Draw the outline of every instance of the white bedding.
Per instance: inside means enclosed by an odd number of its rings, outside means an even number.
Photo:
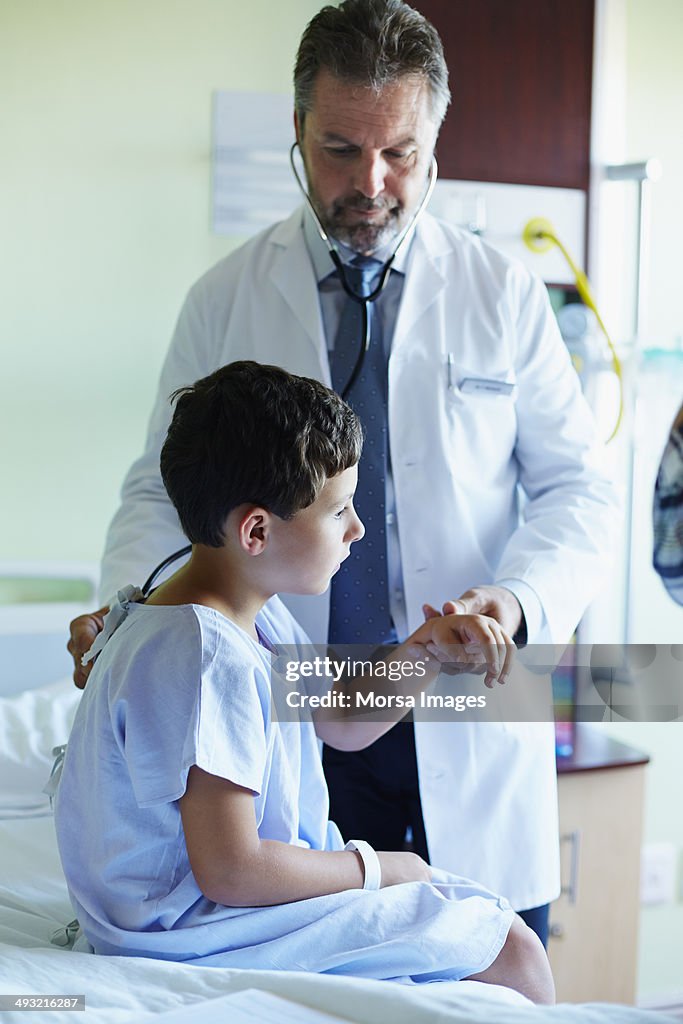
[[[389,983],[287,972],[236,971],[130,958],[108,958],[61,949],[50,944],[50,935],[73,917],[59,863],[51,816],[0,821],[0,993],[86,995],[87,1021],[100,1024],[147,1019],[147,1015],[205,1001],[246,988],[262,989],[362,1024],[391,1021],[395,1024],[475,1024],[494,1021],[504,1024],[605,1024],[624,1021],[664,1024],[662,1015],[610,1005],[535,1007],[514,992],[470,982],[447,983],[410,987]],[[70,1024],[75,1020],[69,1011],[32,1011],[31,1021]],[[2,1012],[3,1024],[26,1022],[22,1011]]]
[[[67,677],[50,684],[6,697],[0,697],[0,818],[34,817],[40,814],[51,814],[49,798],[43,791],[54,761],[53,747],[66,743],[81,693]]]
[[[0,994],[85,995],[88,1024],[151,1020],[152,1015],[211,1000],[249,987],[270,992],[361,1024],[489,1024],[609,1024],[613,1022],[663,1024],[667,1018],[660,1014],[604,1004],[539,1008],[511,990],[469,982],[408,986],[392,983],[290,972],[238,971],[178,964],[146,959],[101,957],[60,948],[50,943],[52,932],[65,926],[73,917],[59,861],[49,803],[41,790],[51,768],[52,747],[65,741],[79,695],[69,680],[0,701]],[[30,1011],[33,1023],[74,1024],[72,1011]],[[25,1011],[1,1011],[1,1024],[26,1024]]]

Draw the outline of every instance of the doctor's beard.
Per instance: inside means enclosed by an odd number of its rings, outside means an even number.
[[[357,195],[338,200],[324,208],[315,195],[311,193],[311,198],[325,231],[335,239],[359,254],[370,255],[387,246],[400,234],[413,212],[406,213],[405,208],[397,201],[384,198],[370,199],[361,195]],[[358,215],[372,211],[377,215],[370,221]]]

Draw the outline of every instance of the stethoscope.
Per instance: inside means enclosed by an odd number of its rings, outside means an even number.
[[[391,255],[382,268],[375,288],[366,296],[358,294],[350,285],[344,264],[334,241],[326,232],[301,178],[296,166],[294,156],[299,146],[295,141],[290,150],[290,162],[294,176],[313,218],[319,234],[326,247],[339,276],[343,289],[362,309],[361,344],[355,366],[349,379],[342,392],[342,398],[346,397],[361,371],[370,343],[370,304],[377,300],[387,284],[391,268],[414,226],[429,202],[436,183],[438,169],[436,158],[432,156],[428,182],[425,192],[415,212],[400,234]],[[148,597],[156,581],[163,571],[176,561],[190,554],[193,545],[188,544],[167,557],[154,569],[141,588],[143,598]]]
[[[359,294],[350,285],[343,261],[334,241],[326,232],[295,164],[295,150],[301,150],[297,141],[290,148],[290,163],[295,178],[321,238],[338,273],[341,284],[347,295],[362,307],[361,342],[357,359],[353,370],[340,396],[346,399],[361,370],[370,344],[370,304],[377,300],[387,284],[391,268],[414,226],[430,200],[437,179],[438,169],[436,158],[432,156],[427,187],[416,210],[407,224],[400,233],[392,254],[384,264],[375,287],[367,296]]]
[[[143,585],[141,589],[142,598],[147,598],[150,594],[156,581],[160,575],[165,569],[176,561],[191,553],[192,545],[188,544],[165,558],[165,559],[156,566]]]

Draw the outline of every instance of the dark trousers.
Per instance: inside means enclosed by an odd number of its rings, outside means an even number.
[[[519,915],[525,922],[538,936],[547,950],[549,927],[549,904],[545,904],[540,906],[523,911],[518,911]]]
[[[330,817],[338,826],[345,840],[365,839],[377,850],[401,850],[406,848],[406,834],[409,828],[412,835],[411,849],[429,862],[429,856],[420,799],[413,721],[402,721],[369,747],[359,751],[344,752],[325,746],[323,750],[323,765],[330,795]],[[548,905],[518,912],[546,946],[548,931]]]

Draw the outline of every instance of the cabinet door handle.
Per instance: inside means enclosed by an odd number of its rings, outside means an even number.
[[[578,897],[578,874],[579,866],[580,834],[580,830],[574,830],[561,836],[559,841],[569,843],[571,847],[570,858],[569,879],[567,883],[561,886],[561,893],[567,896],[569,904],[576,904]]]

